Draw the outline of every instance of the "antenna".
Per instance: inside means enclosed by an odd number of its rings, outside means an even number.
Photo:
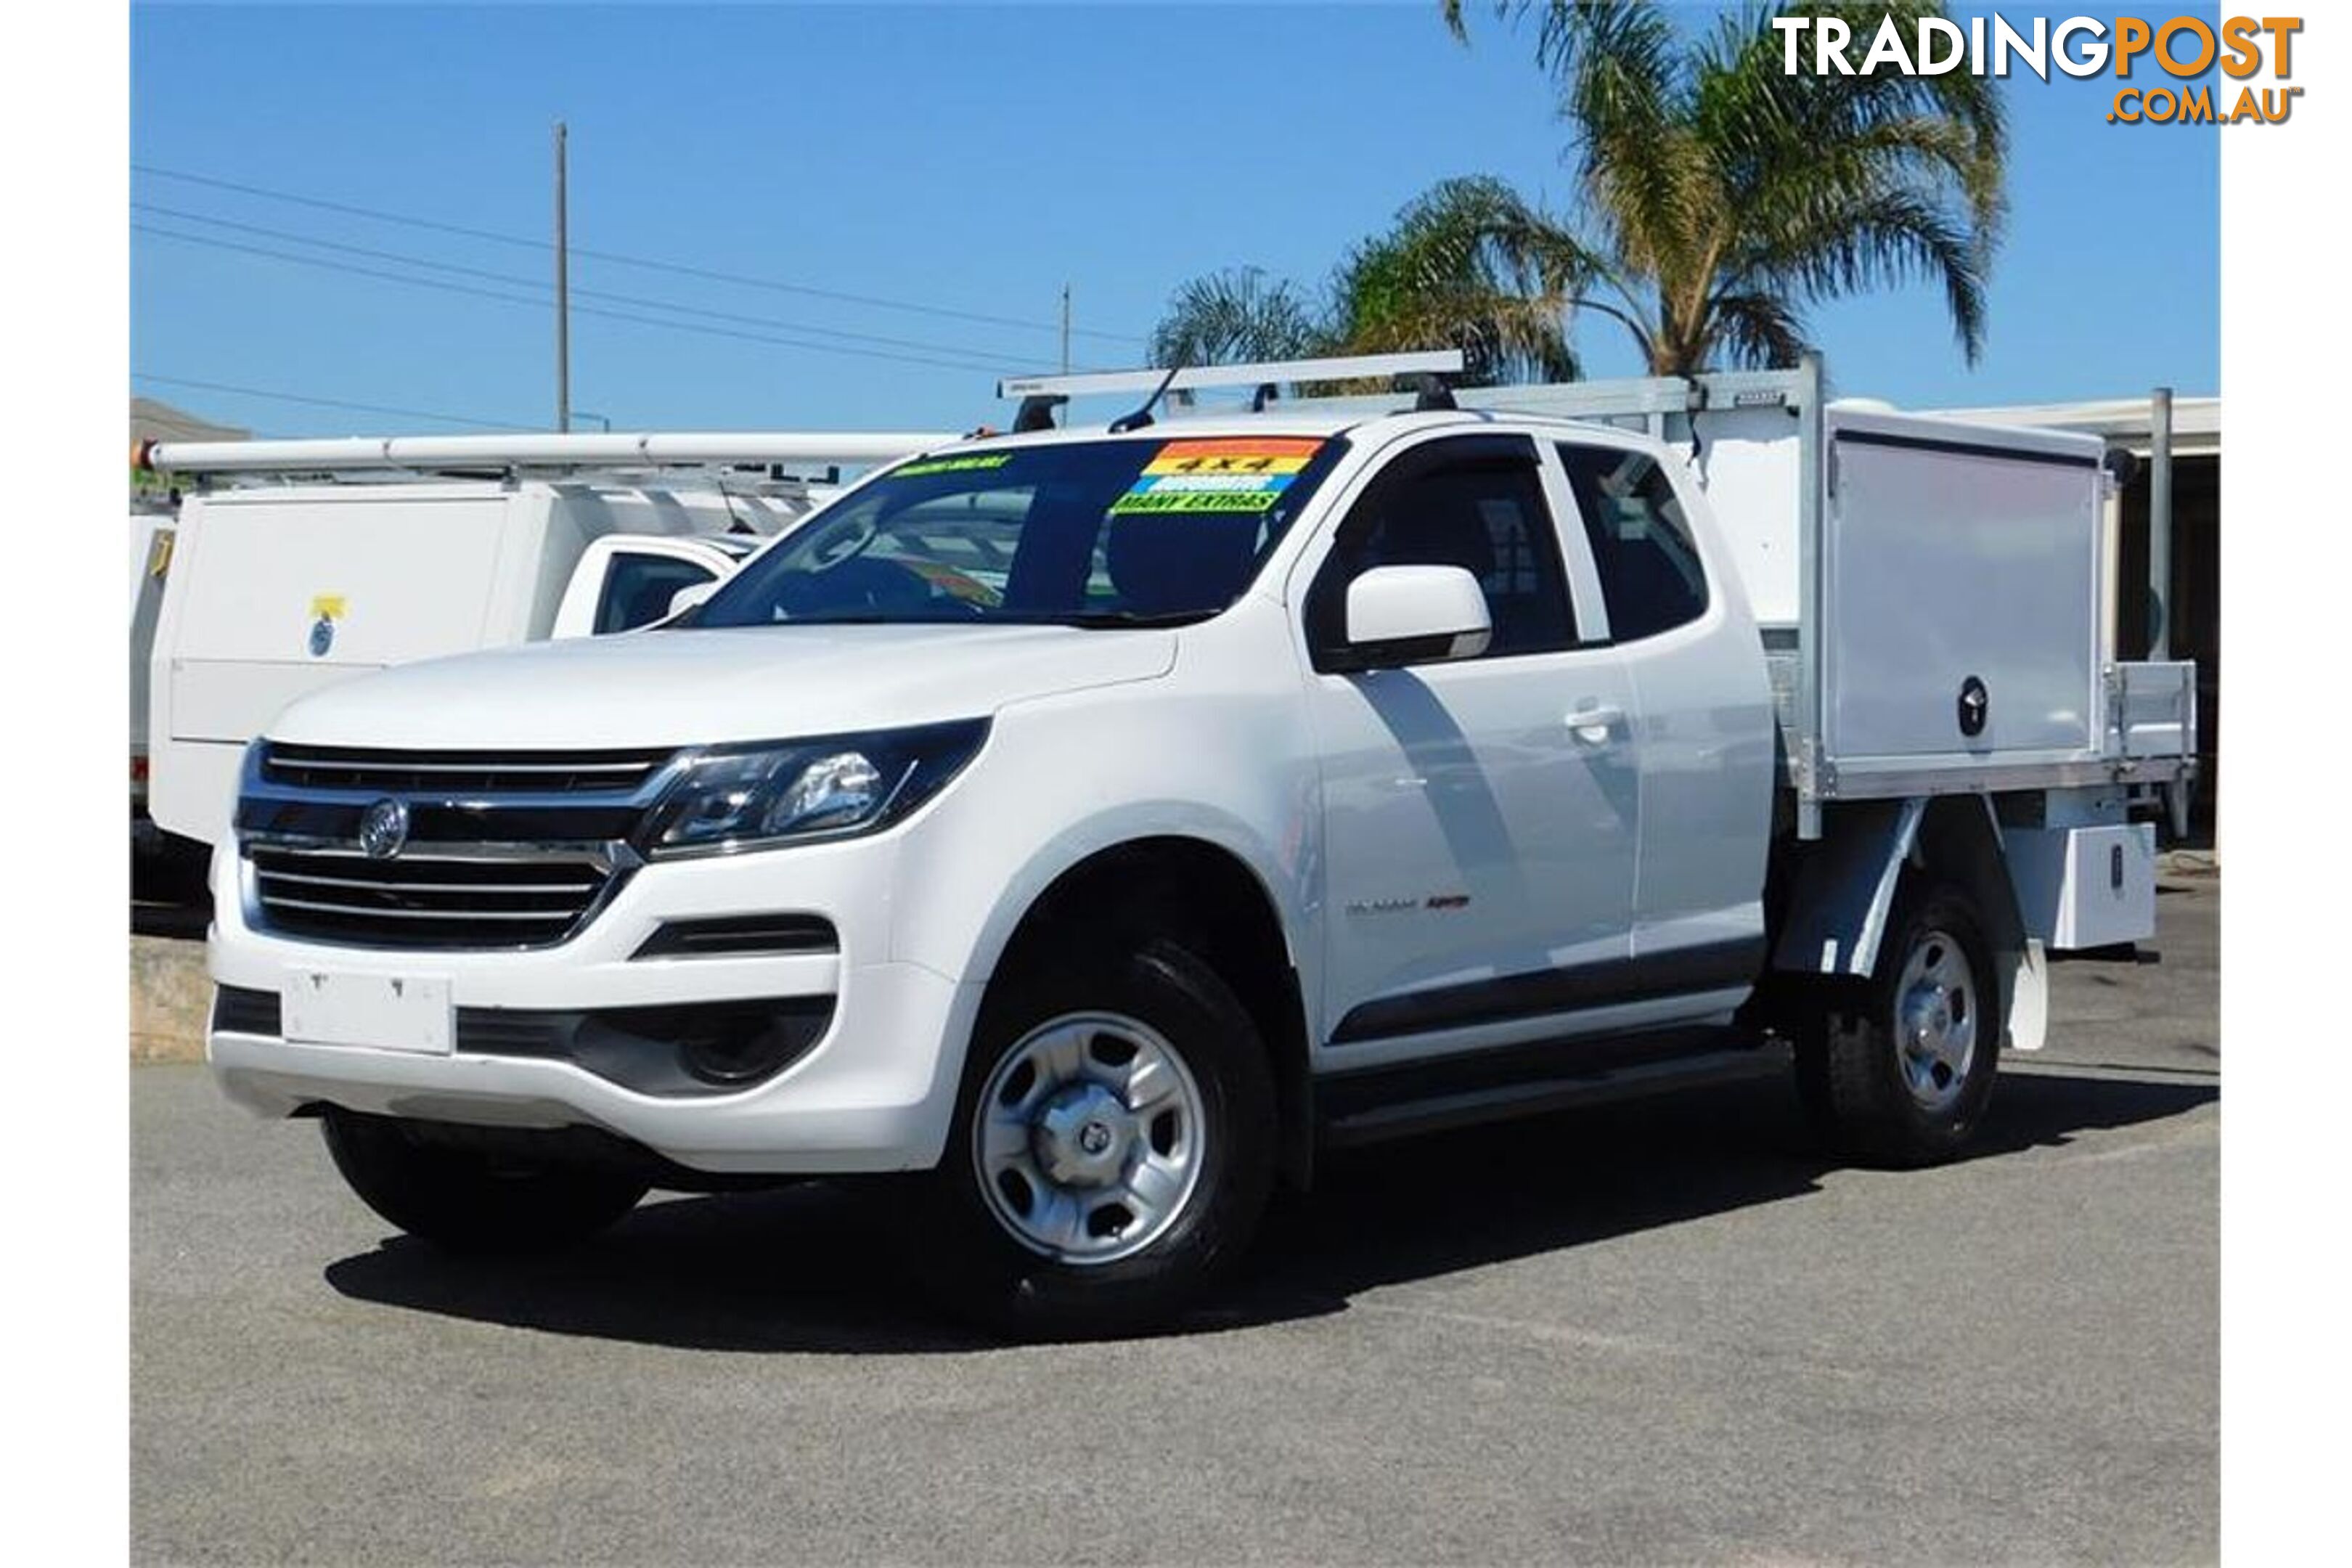
[[[1129,414],[1112,422],[1108,427],[1110,433],[1118,434],[1147,426],[1153,423],[1152,409],[1167,393],[1171,385],[1184,367],[1181,363],[1170,368],[1156,388],[1140,406]]]

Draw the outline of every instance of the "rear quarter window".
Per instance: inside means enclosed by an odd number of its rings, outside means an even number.
[[[1709,591],[1702,562],[1672,481],[1654,458],[1637,451],[1561,444],[1559,449],[1595,560],[1612,640],[1622,642],[1652,637],[1698,619],[1708,606]]]

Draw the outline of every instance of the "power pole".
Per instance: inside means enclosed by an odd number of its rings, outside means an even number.
[[[554,126],[554,261],[556,392],[556,428],[562,433],[571,429],[569,378],[567,177],[567,127],[561,120]]]
[[[2173,389],[2160,385],[2152,392],[2148,551],[2150,636],[2147,659],[2163,662],[2171,657],[2173,596],[2171,578],[2173,519],[2172,490],[2172,464]]]
[[[1060,338],[1060,368],[1064,374],[1069,374],[1071,368],[1070,349],[1071,323],[1071,287],[1066,281],[1061,289]]]

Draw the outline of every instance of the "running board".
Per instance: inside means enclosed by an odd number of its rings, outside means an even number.
[[[1378,1099],[1328,1118],[1322,1123],[1322,1142],[1326,1148],[1342,1148],[1521,1116],[1639,1098],[1665,1091],[1784,1077],[1791,1070],[1786,1047],[1759,1043],[1634,1062],[1609,1068],[1560,1071],[1450,1091],[1420,1092],[1395,1099]]]

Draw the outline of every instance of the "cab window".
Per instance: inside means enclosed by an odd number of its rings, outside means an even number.
[[[1708,606],[1708,589],[1699,555],[1670,479],[1654,458],[1637,451],[1561,444],[1559,450],[1593,552],[1612,640],[1622,642],[1651,637],[1697,619]]]
[[[636,552],[615,553],[607,568],[592,629],[598,635],[635,629],[666,616],[674,595],[682,589],[712,581],[716,574],[699,563],[670,556]]]
[[[1578,640],[1557,539],[1542,490],[1535,445],[1526,437],[1483,435],[1433,441],[1407,449],[1375,479],[1344,521],[1310,595],[1307,615],[1318,654],[1344,647],[1346,586],[1365,570],[1382,565],[1436,564],[1462,567],[1477,579],[1487,604],[1494,636],[1482,658],[1503,658],[1567,649]]]

